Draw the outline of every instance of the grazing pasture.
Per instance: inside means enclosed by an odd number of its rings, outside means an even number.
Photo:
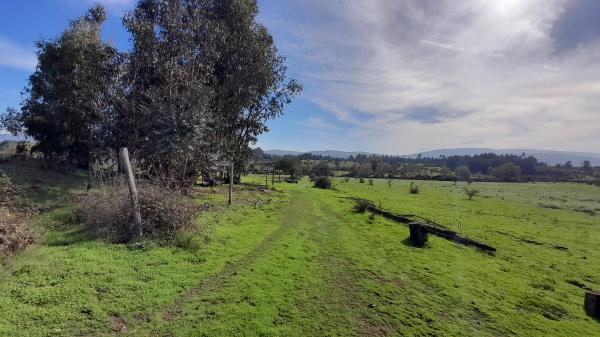
[[[112,244],[88,236],[70,215],[76,206],[72,195],[83,192],[71,175],[35,180],[36,187],[57,201],[31,221],[42,234],[39,243],[4,261],[0,276],[0,336],[424,336],[594,336],[600,323],[585,316],[582,308],[584,288],[600,289],[599,216],[581,209],[595,210],[599,187],[569,184],[470,184],[481,192],[469,201],[463,190],[467,183],[419,182],[419,193],[409,194],[409,181],[374,180],[372,184],[334,178],[334,189],[317,189],[305,178],[297,184],[275,183],[275,190],[264,191],[250,185],[238,186],[237,205],[227,208],[225,188],[197,188],[195,198],[199,203],[209,205],[196,219],[197,229],[169,246],[145,241],[133,244]],[[378,216],[355,212],[352,197],[367,198],[383,209],[430,220],[499,249],[494,256],[432,236],[424,248],[413,247],[408,240],[409,228]],[[264,184],[264,176],[243,177],[244,183]],[[16,172],[0,167],[15,178]],[[51,188],[64,182],[64,189]],[[20,181],[27,187],[32,181]]]

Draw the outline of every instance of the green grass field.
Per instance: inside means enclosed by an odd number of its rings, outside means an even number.
[[[235,207],[225,206],[225,189],[202,189],[197,200],[215,205],[197,219],[199,230],[193,234],[193,244],[162,246],[155,244],[115,245],[84,237],[76,224],[67,225],[73,205],[67,199],[55,202],[49,210],[31,222],[43,231],[42,242],[7,260],[0,274],[0,336],[546,336],[596,336],[600,330],[600,323],[587,317],[582,310],[584,287],[600,289],[600,216],[594,214],[600,206],[600,188],[573,184],[473,184],[482,194],[469,202],[460,185],[443,182],[421,182],[419,195],[408,194],[408,182],[375,180],[374,185],[335,179],[335,190],[317,190],[305,179],[299,184],[276,183],[276,191],[268,193],[246,189],[237,195]],[[411,214],[430,219],[497,248],[497,255],[490,255],[432,236],[425,248],[416,248],[407,243],[408,228],[385,219],[352,212],[353,201],[346,197],[365,197],[396,213]],[[79,189],[71,175],[35,182],[47,197]],[[264,176],[246,177],[245,182],[264,183]]]

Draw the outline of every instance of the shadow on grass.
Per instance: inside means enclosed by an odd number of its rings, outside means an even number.
[[[67,246],[95,240],[97,239],[97,236],[90,230],[83,225],[74,226],[74,224],[71,229],[64,228],[54,231],[50,232],[46,238],[45,243],[46,245],[55,247],[60,246]]]
[[[411,237],[408,237],[401,241],[403,245],[410,247],[417,248],[427,248],[428,246],[428,244],[426,242],[424,246],[421,246],[417,245],[409,238]]]

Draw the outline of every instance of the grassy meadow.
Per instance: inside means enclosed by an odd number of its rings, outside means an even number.
[[[477,183],[470,185],[481,193],[470,202],[462,189],[465,185],[446,182],[419,182],[420,194],[408,194],[408,181],[374,180],[373,184],[338,178],[334,180],[335,190],[316,190],[306,178],[298,184],[276,183],[274,191],[262,191],[249,186],[236,186],[235,205],[227,208],[225,188],[199,188],[195,197],[198,203],[212,205],[196,219],[197,229],[167,246],[145,241],[134,244],[110,244],[87,236],[71,217],[77,193],[83,193],[83,177],[67,173],[25,180],[16,168],[0,164],[0,169],[10,175],[40,202],[52,201],[30,224],[40,232],[39,243],[4,261],[0,274],[0,336],[586,336],[598,335],[600,323],[585,316],[582,308],[584,288],[600,289],[600,205],[600,187],[570,184],[539,184]],[[407,241],[409,228],[386,219],[353,212],[353,201],[347,197],[364,197],[391,211],[432,220],[499,249],[493,256],[433,236],[424,248],[415,248]],[[248,176],[243,182],[264,184],[264,176]]]

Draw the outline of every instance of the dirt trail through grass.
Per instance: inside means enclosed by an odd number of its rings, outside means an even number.
[[[186,293],[180,299],[176,301],[172,307],[165,311],[164,315],[164,319],[168,321],[172,320],[182,313],[182,306],[187,302],[196,297],[202,292],[207,292],[216,291],[223,286],[225,282],[244,268],[259,258],[288,231],[299,223],[301,219],[299,212],[307,207],[308,202],[306,199],[297,197],[292,199],[283,218],[280,223],[280,227],[246,255],[236,262],[227,263],[225,267],[219,273],[204,279]]]
[[[373,309],[361,294],[359,282],[365,277],[341,251],[336,232],[343,220],[336,212],[317,200],[318,196],[305,185],[289,189],[290,200],[277,219],[279,227],[250,252],[238,261],[227,264],[221,272],[204,279],[173,304],[153,326],[147,334],[144,328],[133,330],[135,335],[166,336],[188,336],[192,335],[223,336],[227,335],[346,336],[385,335],[386,328],[369,317],[368,311]],[[228,323],[223,318],[232,319]],[[258,329],[251,333],[248,329]]]

